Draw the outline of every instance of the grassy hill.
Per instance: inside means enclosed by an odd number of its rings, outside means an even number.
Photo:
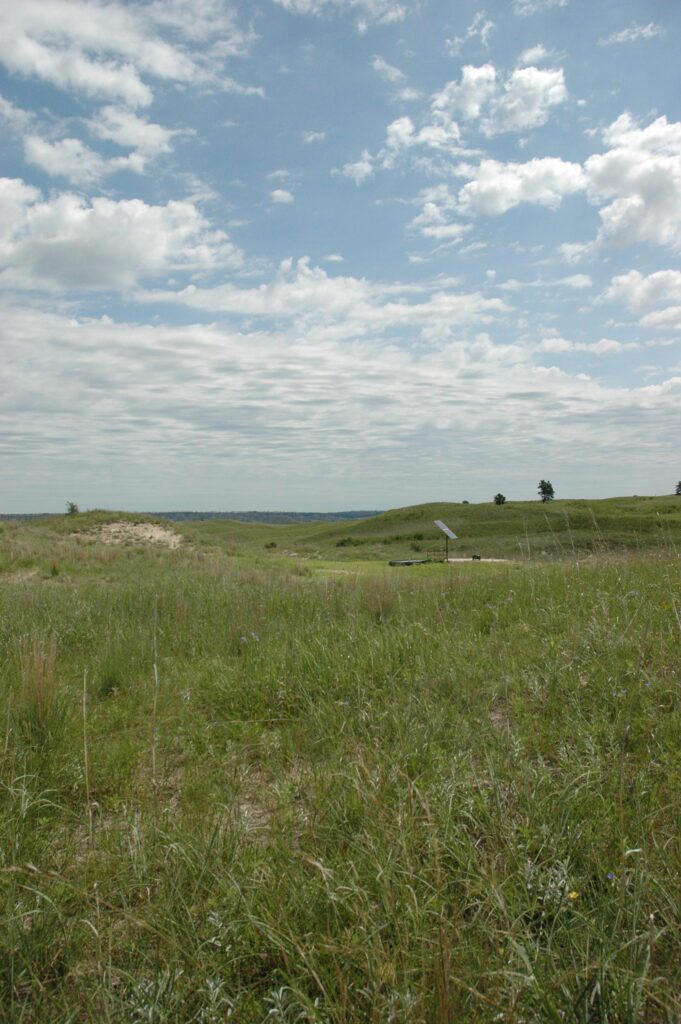
[[[343,523],[267,526],[220,521],[208,523],[177,524],[181,533],[193,542],[227,545],[235,552],[259,549],[271,543],[270,554],[294,551],[300,555],[344,560],[401,558],[443,547],[443,536],[434,524],[435,518],[445,521],[460,538],[450,545],[450,555],[465,557],[475,553],[488,557],[526,558],[551,557],[594,551],[646,550],[681,544],[681,498],[671,497],[636,497],[599,500],[559,500],[544,504],[540,502],[508,502],[502,506],[491,504],[428,503],[392,510],[369,519]]]
[[[165,523],[192,547],[207,552],[218,548],[224,555],[269,564],[299,558],[308,562],[385,563],[392,559],[426,557],[429,551],[444,549],[444,537],[434,524],[435,518],[445,521],[460,538],[449,547],[451,557],[469,557],[473,554],[514,559],[548,560],[585,554],[678,550],[681,545],[681,497],[628,497],[599,500],[557,500],[543,505],[540,501],[493,504],[428,503],[397,509],[357,521],[272,524],[219,519]],[[40,565],[48,571],[54,559],[69,563],[75,558],[74,536],[87,535],[94,539],[103,525],[112,522],[165,522],[160,519],[129,513],[101,511],[29,521],[0,523],[0,572]]]

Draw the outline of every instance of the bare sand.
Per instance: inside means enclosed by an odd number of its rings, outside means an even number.
[[[153,523],[114,522],[103,525],[98,532],[99,537],[104,543],[113,544],[118,544],[127,542],[160,544],[173,549],[178,548],[182,542],[179,535],[170,529]]]

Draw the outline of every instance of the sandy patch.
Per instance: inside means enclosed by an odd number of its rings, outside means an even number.
[[[503,558],[489,558],[474,559],[468,558],[448,558],[448,564],[457,563],[465,563],[469,564],[474,561],[478,561],[486,563],[506,563],[510,564],[515,560]]]
[[[38,574],[38,569],[32,569],[30,570],[22,570],[10,573],[2,574],[0,576],[0,581],[13,583],[24,582],[36,577]]]
[[[118,544],[127,542],[160,544],[173,549],[178,548],[181,542],[180,536],[170,529],[153,523],[142,523],[114,522],[103,525],[98,532],[100,538],[104,543],[113,544]]]

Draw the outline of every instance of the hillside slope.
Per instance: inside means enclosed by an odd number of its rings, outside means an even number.
[[[401,558],[443,547],[443,535],[434,525],[434,519],[442,519],[460,538],[449,546],[453,556],[481,555],[491,557],[537,557],[566,555],[573,552],[637,550],[681,546],[681,499],[673,496],[656,498],[630,497],[599,500],[559,500],[544,504],[540,502],[508,502],[502,506],[485,504],[429,503],[392,510],[366,520],[330,524],[276,525],[247,524],[225,521],[177,525],[187,539],[199,543],[228,544],[235,552],[268,546],[271,554],[295,552],[304,555],[336,559]]]

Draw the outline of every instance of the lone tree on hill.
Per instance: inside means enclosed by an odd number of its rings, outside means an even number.
[[[500,492],[495,495],[493,500],[496,505],[503,505],[507,500],[505,496]]]
[[[681,481],[679,481],[676,486],[675,493],[677,496],[681,496]]]
[[[79,513],[79,508],[77,504],[71,500],[66,503],[66,511],[68,515],[75,515]]]
[[[553,500],[555,496],[555,491],[550,481],[541,479],[539,483],[538,490],[542,502],[547,502]]]

